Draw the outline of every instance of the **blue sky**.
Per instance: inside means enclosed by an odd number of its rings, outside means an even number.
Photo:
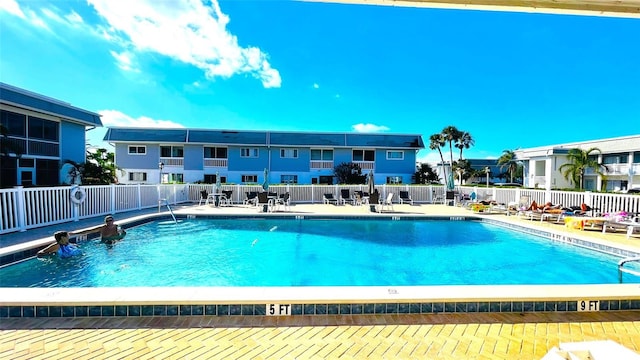
[[[476,144],[464,153],[467,158],[496,158],[505,150],[627,135],[640,134],[640,19],[376,6],[270,0],[205,2],[141,0],[129,1],[98,0],[38,1],[0,0],[0,81],[71,103],[75,106],[101,113],[104,126],[184,127],[199,128],[346,132],[354,131],[422,134],[426,143],[429,136],[450,125],[471,133]],[[90,130],[89,143],[99,146],[105,129]],[[432,161],[440,157],[428,149],[419,154],[420,159]]]

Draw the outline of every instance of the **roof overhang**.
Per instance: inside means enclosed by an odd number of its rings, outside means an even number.
[[[434,0],[301,0],[312,2],[324,2],[353,4],[432,8],[501,11],[556,14],[635,18],[640,18],[640,0],[442,0],[438,1]]]

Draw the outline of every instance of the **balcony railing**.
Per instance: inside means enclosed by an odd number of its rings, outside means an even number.
[[[311,162],[310,160],[310,169],[332,169],[334,168],[334,164],[333,161],[316,161],[312,160]]]
[[[354,161],[353,163],[358,165],[362,170],[374,170],[374,168],[375,162],[371,161]]]
[[[160,160],[164,165],[165,166],[183,166],[184,164],[184,159],[182,158],[165,157],[161,157]]]
[[[225,168],[228,167],[228,159],[204,159],[204,166],[207,167],[221,167]]]

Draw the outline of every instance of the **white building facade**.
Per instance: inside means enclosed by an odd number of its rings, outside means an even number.
[[[539,188],[548,190],[573,188],[574,184],[565,179],[559,168],[563,165],[569,163],[567,155],[570,149],[578,148],[584,150],[596,148],[601,152],[594,152],[598,162],[605,165],[607,169],[600,169],[604,176],[598,175],[594,169],[586,169],[584,180],[584,190],[601,191],[623,191],[634,188],[640,188],[640,134],[622,137],[570,143],[515,150],[516,158],[524,165],[524,187]]]

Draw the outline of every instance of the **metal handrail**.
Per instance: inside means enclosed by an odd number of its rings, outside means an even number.
[[[624,268],[624,264],[628,263],[629,262],[640,262],[640,257],[630,257],[632,258],[627,258],[623,259],[618,262],[618,273],[619,283],[622,283],[622,276],[623,272],[637,276],[640,276],[640,272]]]
[[[168,200],[164,198],[158,200],[158,210],[160,210],[160,205],[163,201],[164,202],[170,213],[175,223],[177,224],[177,220],[171,208]]]

